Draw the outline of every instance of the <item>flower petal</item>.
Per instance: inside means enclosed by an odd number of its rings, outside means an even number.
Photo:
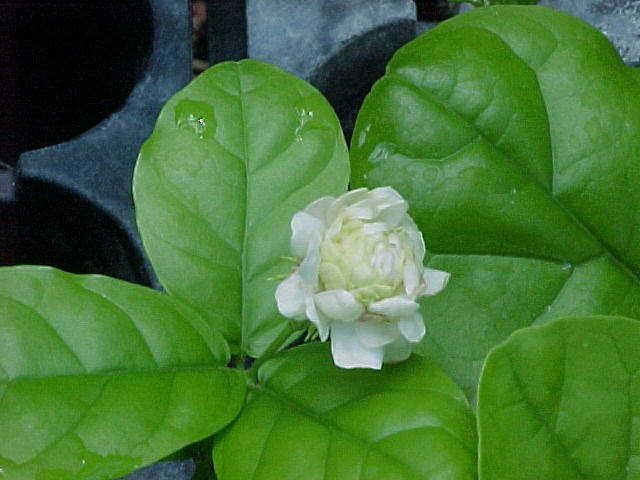
[[[397,339],[400,335],[397,323],[376,319],[368,319],[370,320],[356,322],[356,333],[360,342],[367,347],[374,348],[383,346]]]
[[[351,190],[340,196],[337,200],[341,205],[345,206],[349,206],[359,201],[365,197],[369,194],[369,190],[363,187],[353,190]]]
[[[412,353],[411,345],[402,337],[384,347],[384,363],[393,363],[403,361],[407,359]]]
[[[392,228],[398,227],[403,221],[408,209],[408,205],[406,201],[402,199],[381,206],[376,209],[376,219],[386,223]]]
[[[418,289],[420,282],[420,274],[417,265],[413,262],[409,262],[404,266],[403,277],[403,281],[406,295],[410,298],[417,298]]]
[[[336,200],[334,197],[328,196],[324,196],[314,201],[307,206],[303,211],[313,216],[321,221],[326,225],[327,213],[330,207]]]
[[[319,335],[321,341],[326,341],[329,335],[331,320],[326,316],[317,310],[313,299],[313,295],[306,298],[306,315],[309,320],[317,327]]]
[[[362,230],[365,235],[371,235],[379,233],[383,233],[389,230],[389,226],[383,222],[373,222],[369,223],[365,223]]]
[[[309,285],[309,287],[315,289],[315,285],[316,287],[321,260],[319,249],[310,249],[300,265],[298,272],[305,283]]]
[[[323,222],[311,214],[302,211],[296,213],[293,217],[291,223],[292,234],[290,244],[291,251],[294,256],[300,258],[304,258],[307,254],[310,248],[315,249],[319,248],[325,228]]]
[[[336,366],[343,368],[364,368],[381,369],[384,352],[382,348],[369,348],[361,344],[358,340],[355,330],[356,325],[354,323],[336,322],[331,326],[331,348],[334,362]]]
[[[412,315],[405,317],[398,322],[398,329],[406,340],[412,343],[419,342],[424,337],[426,329],[423,318],[419,312],[417,312]]]
[[[384,187],[379,187],[372,189],[369,193],[368,198],[373,201],[377,204],[382,207],[389,205],[394,204],[401,201],[406,203],[402,196],[394,189],[388,185]]]
[[[353,322],[364,312],[364,308],[353,296],[350,292],[340,289],[320,292],[314,295],[314,300],[316,305],[319,310],[333,320],[345,322]]]
[[[405,317],[417,311],[419,307],[417,303],[405,297],[395,296],[396,297],[391,297],[369,304],[367,309],[369,312],[387,316],[387,317],[396,318]]]
[[[360,188],[358,189],[349,191],[337,198],[333,204],[328,208],[326,216],[326,224],[329,225],[334,222],[334,221],[343,210],[358,201],[367,196],[368,192],[368,188]]]
[[[283,316],[299,320],[303,320],[306,318],[305,314],[306,306],[305,297],[309,296],[308,287],[296,271],[279,284],[275,292],[275,296],[278,309]]]
[[[369,220],[373,218],[374,214],[373,210],[366,206],[353,206],[348,208],[347,213],[348,211],[348,217],[352,219]]]
[[[434,295],[444,289],[450,277],[450,273],[442,271],[429,268],[424,268],[424,279],[426,286],[424,293],[424,295]]]
[[[401,226],[405,233],[410,239],[413,251],[414,260],[422,265],[426,250],[424,240],[422,234],[412,219],[408,215],[405,216]]]

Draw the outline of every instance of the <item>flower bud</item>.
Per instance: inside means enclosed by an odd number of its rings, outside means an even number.
[[[321,340],[331,337],[332,353],[336,365],[345,368],[381,368],[383,361],[391,362],[405,360],[411,354],[411,343],[419,342],[425,334],[425,327],[416,302],[420,296],[435,294],[445,287],[449,273],[423,267],[425,248],[422,236],[407,212],[408,204],[392,187],[380,187],[370,191],[365,188],[350,191],[337,198],[323,196],[293,216],[292,223],[291,251],[300,262],[276,290],[276,300],[279,310],[284,316],[298,320],[310,320],[318,330]]]

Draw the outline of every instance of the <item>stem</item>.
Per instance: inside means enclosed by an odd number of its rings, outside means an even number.
[[[290,322],[287,322],[286,327],[274,340],[260,357],[256,359],[252,366],[247,370],[245,374],[247,381],[252,383],[253,385],[257,385],[257,376],[258,370],[263,363],[271,358],[282,348],[286,346],[285,344],[287,340],[295,331],[299,330],[299,328],[294,328]]]

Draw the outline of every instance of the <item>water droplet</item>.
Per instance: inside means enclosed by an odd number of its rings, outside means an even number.
[[[368,159],[370,163],[374,164],[379,163],[384,161],[391,155],[395,154],[395,147],[392,143],[386,142],[382,142],[375,146]]]
[[[192,133],[201,139],[210,138],[214,137],[217,125],[215,119],[213,106],[205,102],[183,99],[178,102],[174,109],[175,116],[175,120],[177,127]]]
[[[357,144],[357,148],[361,148],[364,144],[366,139],[366,137],[371,128],[371,124],[367,124],[362,130],[359,134]]]
[[[564,270],[570,270],[572,268],[572,264],[568,262],[564,262],[561,266],[561,269]]]
[[[295,130],[296,141],[301,141],[302,139],[301,134],[302,130],[309,121],[313,120],[314,112],[302,107],[298,107],[297,112],[299,116],[299,123]]]
[[[518,191],[515,187],[511,189],[510,193],[512,194],[516,194]]]
[[[544,309],[545,313],[547,313],[551,311],[551,305],[547,305]]]

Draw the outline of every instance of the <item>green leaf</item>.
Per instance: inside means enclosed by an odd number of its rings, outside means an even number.
[[[223,427],[235,417],[243,404],[245,389],[242,374],[224,367],[230,354],[224,340],[197,312],[168,296],[144,287],[97,275],[76,276],[50,267],[27,267],[0,268],[0,450],[0,476],[4,479],[100,479],[113,478],[159,459],[188,444],[208,436]]]
[[[450,0],[459,3],[468,3],[476,7],[481,7],[493,5],[533,5],[537,4],[540,0]]]
[[[294,213],[322,195],[339,195],[346,190],[349,175],[348,154],[341,129],[334,112],[321,94],[305,82],[271,65],[246,59],[237,63],[221,63],[204,72],[170,100],[162,110],[154,131],[141,150],[134,177],[134,194],[138,224],[145,249],[162,284],[169,293],[189,303],[222,332],[229,341],[254,357],[259,356],[284,328],[283,318],[277,312],[274,297],[277,282],[272,277],[289,273],[292,264],[279,258],[289,254],[290,220]]]
[[[410,211],[424,235],[430,265],[453,273],[445,292],[424,301],[421,310],[427,324],[427,337],[414,351],[433,359],[472,396],[485,354],[516,329],[571,314],[612,314],[640,318],[640,106],[640,81],[635,70],[623,64],[612,45],[591,26],[563,12],[536,6],[499,6],[476,9],[443,23],[398,51],[364,103],[357,120],[352,143],[353,187],[391,185],[409,201]]]
[[[214,438],[214,462],[219,480],[277,479],[336,480],[356,479],[407,480],[463,480],[476,478],[476,435],[474,418],[462,393],[454,383],[428,360],[415,356],[405,362],[393,365],[385,365],[382,371],[364,370],[343,370],[334,366],[328,344],[310,343],[288,351],[265,363],[259,371],[259,384],[250,394],[250,400],[240,416],[228,429]]]
[[[544,326],[520,330],[489,354],[481,377],[478,398],[478,417],[480,444],[480,480],[537,480],[543,478],[559,480],[608,479],[640,480],[640,382],[640,322],[620,317],[562,318]]]

